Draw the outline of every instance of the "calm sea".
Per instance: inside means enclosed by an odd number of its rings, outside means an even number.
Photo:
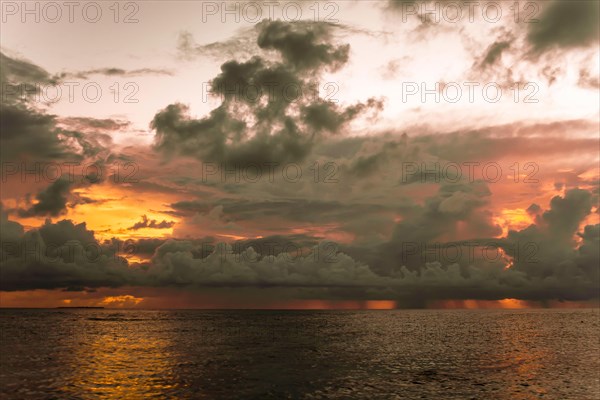
[[[244,399],[326,398],[347,399],[600,399],[600,310],[424,310],[392,311],[196,311],[82,310],[6,310],[1,310],[0,399]]]

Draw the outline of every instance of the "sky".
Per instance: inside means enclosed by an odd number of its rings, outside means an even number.
[[[340,1],[208,2],[195,1],[1,2],[1,230],[0,307],[102,306],[120,308],[255,308],[326,309],[579,307],[598,303],[600,286],[599,164],[600,160],[599,1]]]

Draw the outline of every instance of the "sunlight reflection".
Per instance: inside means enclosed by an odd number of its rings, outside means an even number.
[[[140,320],[131,320],[126,313],[103,313],[87,323],[87,329],[80,333],[77,339],[81,341],[72,367],[75,375],[72,380],[76,388],[68,387],[62,388],[66,393],[75,388],[75,393],[90,393],[92,398],[113,399],[143,399],[157,393],[169,393],[178,386],[174,383],[172,366],[169,360],[173,358],[169,351],[170,342],[165,335],[155,336],[156,330],[145,327],[147,320],[142,317]]]

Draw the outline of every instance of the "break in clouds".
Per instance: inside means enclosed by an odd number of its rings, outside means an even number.
[[[250,26],[237,27],[213,42],[180,28],[168,52],[172,60],[145,65],[115,64],[60,68],[37,65],[35,53],[20,55],[3,46],[1,57],[2,110],[1,122],[2,193],[0,290],[96,291],[105,288],[156,288],[235,291],[243,288],[248,296],[284,290],[297,299],[397,300],[400,304],[423,305],[430,301],[458,299],[597,300],[600,280],[600,226],[598,222],[598,114],[566,110],[554,103],[555,87],[597,93],[598,9],[597,1],[552,1],[541,4],[535,25],[507,18],[493,25],[482,21],[438,22],[421,9],[434,1],[374,2],[370,12],[378,13],[383,28],[377,30],[343,14],[338,21],[266,19]],[[436,75],[428,65],[458,56],[438,50],[425,51],[441,37],[461,44],[464,58],[453,73],[464,81],[498,82],[501,87],[535,78],[550,101],[542,105],[555,113],[535,115],[539,108],[516,102],[467,105],[454,109],[433,101],[411,106],[399,103],[398,82],[419,74]],[[95,79],[140,79],[140,104],[155,104],[141,128],[126,112],[82,115],[39,100],[45,87]],[[185,79],[186,95],[161,90],[163,80]],[[378,69],[360,70],[377,60]],[[502,112],[515,118],[493,120]],[[447,84],[449,75],[434,78]],[[328,98],[329,88],[335,89],[334,98]],[[211,73],[202,81],[200,71]]]

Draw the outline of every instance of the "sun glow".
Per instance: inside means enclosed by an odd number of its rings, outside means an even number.
[[[101,305],[105,305],[121,307],[130,306],[136,306],[145,299],[137,297],[130,295],[120,295],[118,296],[108,296],[103,299],[99,304]]]
[[[509,230],[521,230],[534,223],[532,218],[525,209],[521,208],[517,208],[515,209],[505,209],[501,210],[499,215],[494,218],[494,222],[502,228],[502,232],[501,237],[505,237],[508,233]]]

